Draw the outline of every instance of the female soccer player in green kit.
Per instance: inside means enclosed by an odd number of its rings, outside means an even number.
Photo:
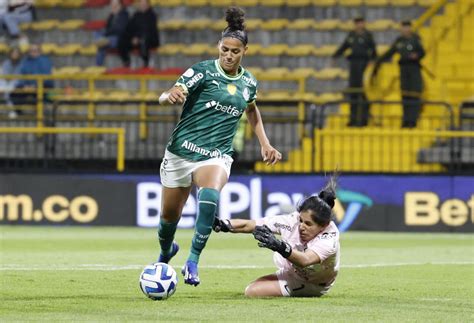
[[[196,286],[200,283],[198,268],[199,257],[210,235],[214,218],[217,208],[220,191],[227,182],[233,160],[230,156],[232,152],[232,142],[241,117],[244,111],[260,143],[263,160],[272,165],[281,160],[282,156],[270,143],[266,135],[260,113],[256,105],[257,82],[253,75],[240,65],[247,48],[248,38],[244,25],[244,12],[239,8],[232,7],[226,11],[226,19],[228,26],[223,32],[218,44],[219,59],[199,62],[185,71],[174,86],[159,97],[160,104],[184,104],[180,120],[176,126],[168,143],[160,169],[161,182],[163,187],[160,223],[158,233],[161,251],[158,261],[167,263],[179,250],[177,243],[173,241],[179,219],[193,183],[198,187],[198,214],[195,227],[195,231],[189,256],[182,270],[185,283]]]

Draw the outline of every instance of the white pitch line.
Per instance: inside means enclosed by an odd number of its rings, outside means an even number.
[[[105,271],[128,270],[136,270],[143,269],[145,265],[120,265],[98,264],[80,264],[72,266],[54,266],[34,265],[28,266],[16,264],[7,264],[0,267],[0,271]],[[342,265],[341,268],[361,269],[365,268],[388,267],[414,266],[423,265],[474,265],[474,261],[456,261],[454,262],[428,262],[394,263],[355,264]],[[204,265],[199,268],[208,269],[221,269],[225,270],[232,269],[267,269],[271,268],[275,269],[277,267],[271,266],[247,265]],[[180,268],[183,266],[181,265],[175,267]]]

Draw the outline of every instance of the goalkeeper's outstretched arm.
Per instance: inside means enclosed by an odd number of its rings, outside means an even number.
[[[217,232],[221,232],[244,233],[252,233],[256,226],[255,220],[237,219],[228,220],[228,219],[224,220],[218,219],[220,218],[215,217],[213,225],[213,230]]]

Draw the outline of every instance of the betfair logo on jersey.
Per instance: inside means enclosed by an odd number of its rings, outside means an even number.
[[[237,117],[241,115],[243,113],[238,108],[230,105],[226,106],[221,104],[220,102],[213,100],[207,103],[206,104],[206,108],[214,108],[215,110],[223,112]]]
[[[233,84],[228,84],[227,87],[228,92],[232,95],[236,95],[235,94],[237,90],[237,87]]]

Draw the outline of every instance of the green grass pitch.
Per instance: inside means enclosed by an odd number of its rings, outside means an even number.
[[[327,296],[320,298],[291,299],[287,298],[246,299],[242,294],[246,285],[255,278],[275,271],[271,251],[258,248],[251,235],[213,234],[201,258],[201,285],[194,287],[183,284],[181,273],[176,293],[167,301],[153,301],[146,298],[138,288],[138,277],[143,267],[157,258],[158,250],[155,230],[135,228],[13,227],[0,225],[1,294],[0,321],[194,321],[246,321],[334,321],[343,322],[366,321],[393,322],[472,322],[474,318],[474,236],[470,234],[410,234],[353,232],[341,234],[342,267],[335,285]],[[192,231],[178,230],[177,239],[182,249],[170,264],[178,271],[187,257]]]

